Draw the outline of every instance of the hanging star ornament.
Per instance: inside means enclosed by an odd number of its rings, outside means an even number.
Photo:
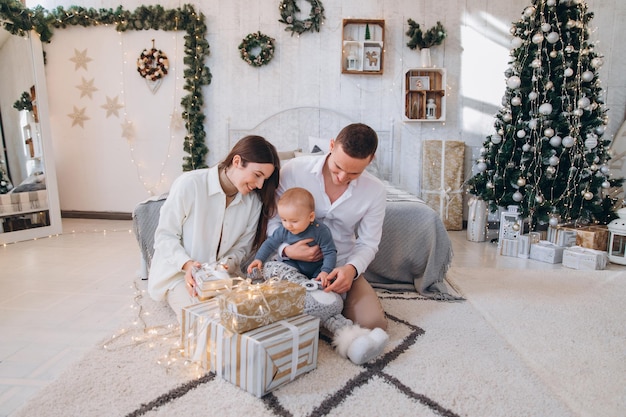
[[[91,99],[93,98],[92,93],[99,90],[94,86],[94,78],[89,81],[85,80],[85,78],[81,76],[83,82],[75,87],[81,91],[81,98],[85,96],[87,96]]]
[[[128,141],[132,141],[135,137],[135,133],[134,128],[132,121],[125,119],[121,126],[122,126],[122,137],[126,138]]]
[[[76,48],[74,51],[74,57],[70,58],[70,61],[73,61],[75,64],[75,71],[79,69],[79,68],[83,68],[87,71],[87,63],[93,60],[87,56],[87,49],[86,49],[82,51],[78,51]]]
[[[85,115],[86,108],[79,109],[75,106],[73,106],[73,113],[68,114],[68,115],[72,120],[72,127],[76,125],[78,125],[82,128],[84,128],[84,124],[83,124],[85,121],[91,119]]]
[[[118,103],[119,96],[117,96],[113,98],[111,98],[107,96],[106,99],[107,103],[100,107],[106,110],[106,118],[107,118],[112,115],[114,115],[119,118],[119,109],[123,108],[125,106],[122,104]]]

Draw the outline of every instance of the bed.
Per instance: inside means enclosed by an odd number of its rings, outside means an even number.
[[[452,259],[452,247],[447,231],[437,213],[416,196],[394,186],[390,181],[393,177],[393,140],[391,130],[377,130],[380,142],[379,151],[370,170],[387,184],[387,206],[379,252],[364,274],[367,280],[376,288],[394,291],[416,291],[426,297],[439,300],[454,300],[459,299],[450,293],[445,283],[445,276]],[[254,127],[245,129],[229,127],[229,146],[247,134],[258,134],[271,141],[284,158],[295,157],[300,153],[311,153],[321,147],[337,134],[343,126],[355,122],[347,116],[333,110],[314,107],[300,107],[279,112],[265,119]],[[153,252],[154,234],[158,222],[159,210],[167,195],[163,195],[141,202],[133,212],[134,229],[141,251],[141,276],[146,278]]]

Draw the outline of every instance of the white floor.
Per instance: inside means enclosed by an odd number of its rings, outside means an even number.
[[[129,315],[136,289],[132,286],[139,264],[139,252],[130,221],[63,219],[63,235],[0,246],[0,380],[0,417],[7,417],[42,388],[60,375],[66,367],[81,358],[84,353],[119,331],[122,318]],[[466,231],[450,232],[455,254],[453,265],[457,267],[477,268],[490,267],[518,269],[567,269],[560,266],[530,260],[498,256],[494,244],[466,241]],[[611,269],[624,267],[610,264]]]

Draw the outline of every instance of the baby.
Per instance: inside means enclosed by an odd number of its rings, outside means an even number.
[[[342,315],[343,298],[338,294],[321,290],[329,285],[328,274],[335,268],[337,253],[329,228],[315,219],[315,203],[313,195],[304,188],[295,187],[285,191],[280,198],[277,205],[278,214],[282,223],[261,246],[247,269],[248,274],[253,274],[256,268],[263,271],[264,279],[276,277],[303,285],[307,290],[304,312],[319,318],[322,326],[334,335],[333,344],[342,357],[347,357],[356,364],[365,363],[381,354],[388,340],[388,336],[385,331],[379,328],[372,330],[362,328]],[[316,262],[309,262],[287,259],[281,262],[271,261],[263,265],[263,262],[276,252],[283,243],[290,244],[309,238],[313,239],[310,245],[318,245],[323,253],[323,259]]]

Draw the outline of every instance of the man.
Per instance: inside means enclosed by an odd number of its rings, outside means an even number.
[[[287,189],[295,187],[305,188],[314,195],[316,217],[330,228],[337,250],[337,266],[327,277],[333,282],[324,290],[346,295],[343,314],[357,324],[369,329],[380,328],[386,331],[387,323],[382,306],[375,291],[362,275],[375,256],[381,236],[386,204],[386,190],[383,183],[365,170],[374,158],[378,143],[376,132],[365,124],[357,123],[345,126],[331,143],[328,155],[298,157],[285,163],[280,172],[280,183],[277,192],[279,196]],[[309,246],[310,239],[304,239],[294,244],[281,246],[278,253],[283,257],[310,262],[320,260],[322,256],[319,246]],[[270,234],[278,225],[280,219],[274,218],[269,225]]]

